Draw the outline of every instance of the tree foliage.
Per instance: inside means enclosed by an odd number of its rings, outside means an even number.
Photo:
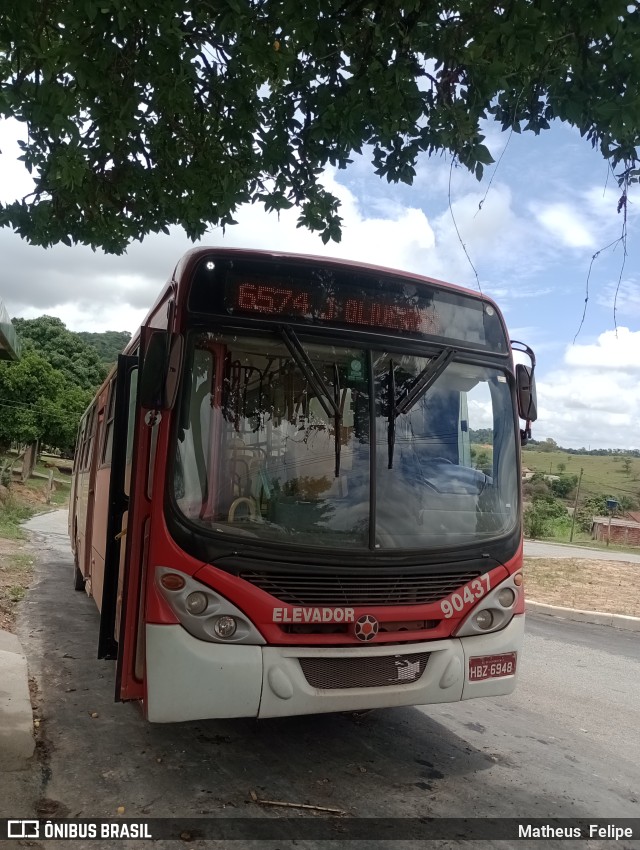
[[[534,497],[530,506],[524,511],[523,520],[525,534],[535,539],[547,537],[551,537],[567,528],[570,522],[566,509],[560,501],[552,496],[546,495],[539,495]]]
[[[74,445],[78,424],[94,393],[106,375],[105,365],[101,363],[96,347],[100,345],[100,334],[96,334],[96,346],[90,344],[78,334],[68,330],[61,320],[47,315],[32,320],[14,319],[13,323],[23,343],[23,356],[16,362],[0,362],[0,449],[6,449],[12,442],[29,443],[39,439],[42,444],[70,452]],[[110,337],[106,343],[108,347],[114,341]]]
[[[485,428],[483,429],[469,429],[469,435],[471,444],[493,445],[493,429],[489,428]]]
[[[44,315],[35,319],[28,320],[19,318],[13,319],[13,323],[25,349],[37,351],[56,370],[62,373],[69,385],[93,391],[100,385],[106,376],[106,369],[95,348],[84,340],[80,334],[69,331],[59,318]]]
[[[103,366],[109,367],[115,363],[119,354],[123,351],[131,337],[131,333],[124,331],[108,331],[99,333],[81,332],[77,333],[78,337],[90,346],[96,351]]]
[[[578,475],[564,475],[559,478],[550,480],[550,489],[553,494],[559,498],[566,499],[572,494],[576,487],[578,480]]]
[[[193,239],[202,236],[208,224],[230,225],[237,205],[256,201],[275,211],[299,205],[299,224],[320,232],[323,240],[340,239],[339,203],[320,183],[324,167],[344,168],[366,146],[376,173],[387,180],[411,183],[419,155],[447,152],[479,177],[492,159],[484,141],[480,122],[491,117],[505,130],[541,132],[556,118],[575,126],[617,170],[625,204],[628,181],[637,180],[640,115],[640,14],[627,0],[515,0],[502,4],[408,0],[217,0],[157,0],[152,4],[138,0],[24,0],[7,6],[0,22],[0,114],[28,124],[22,159],[37,183],[32,197],[0,207],[0,224],[11,226],[35,245],[78,242],[120,253],[130,241],[179,223]]]
[[[620,459],[627,455],[631,458],[640,458],[640,449],[601,448],[593,449],[588,449],[584,446],[579,448],[561,447],[553,440],[540,441],[532,439],[527,442],[527,451],[536,451],[540,452],[555,451],[560,451],[567,454],[567,460],[576,455],[597,456],[605,456]]]
[[[39,440],[44,444],[69,451],[73,446],[79,420],[91,397],[91,392],[70,384],[63,373],[53,368],[42,355],[29,348],[18,362],[0,362],[0,449],[5,451],[12,442],[29,443]]]
[[[623,514],[627,511],[636,510],[638,506],[638,499],[629,496],[624,494],[620,495],[605,494],[601,493],[586,498],[578,510],[576,514],[577,521],[580,528],[585,531],[591,531],[592,520],[594,516],[604,517],[608,516],[610,512],[607,506],[607,500],[614,499],[618,502],[618,513]]]

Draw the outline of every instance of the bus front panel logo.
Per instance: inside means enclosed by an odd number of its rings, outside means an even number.
[[[360,617],[356,621],[354,627],[354,633],[357,639],[365,642],[373,640],[377,635],[379,628],[379,622],[372,616],[367,614]]]

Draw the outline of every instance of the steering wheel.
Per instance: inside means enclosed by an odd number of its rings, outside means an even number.
[[[238,497],[233,502],[230,507],[228,514],[228,522],[232,523],[235,519],[235,515],[237,510],[240,505],[246,505],[249,512],[247,517],[242,517],[242,519],[248,519],[252,521],[256,521],[257,517],[256,504],[254,499],[250,497]]]

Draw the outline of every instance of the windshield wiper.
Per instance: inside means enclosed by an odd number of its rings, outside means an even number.
[[[327,416],[334,419],[335,443],[335,477],[339,477],[340,463],[340,428],[342,417],[339,402],[338,371],[337,364],[334,364],[334,378],[335,384],[333,397],[322,377],[305,351],[292,328],[282,325],[279,330],[283,340],[296,364],[297,364],[314,391]]]
[[[393,460],[395,440],[396,417],[397,415],[395,374],[393,360],[390,360],[389,364],[388,383],[389,412],[388,413],[388,469],[393,469]]]
[[[390,361],[389,380],[388,454],[388,469],[393,468],[393,456],[395,441],[395,421],[397,417],[406,413],[412,408],[414,404],[422,398],[446,368],[457,353],[455,349],[443,349],[438,356],[429,362],[403,395],[400,400],[396,400],[395,393],[395,376],[393,366],[393,361]]]
[[[334,436],[335,442],[334,446],[335,456],[335,477],[338,478],[340,473],[341,434],[342,409],[340,403],[340,394],[339,371],[337,363],[334,361],[334,407],[336,411],[334,423]]]

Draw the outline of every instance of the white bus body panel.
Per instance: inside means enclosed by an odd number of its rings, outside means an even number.
[[[146,625],[146,716],[152,722],[169,722],[213,718],[255,717],[258,713],[262,683],[262,666],[261,647],[226,645],[203,641],[193,637],[180,625]]]
[[[475,682],[467,680],[468,658],[521,651],[524,633],[524,615],[517,615],[505,629],[492,634],[425,642],[416,644],[333,647],[281,647],[216,644],[195,639],[181,625],[146,625],[147,688],[146,713],[151,722],[164,722],[237,717],[278,717],[398,706],[435,704],[512,693],[516,683],[515,675]],[[405,657],[424,652],[431,653],[424,672],[417,681],[377,687],[318,689],[306,682],[298,658],[351,659],[401,655]]]
[[[518,667],[520,663],[520,655],[524,640],[525,615],[516,615],[506,628],[493,634],[465,637],[460,640],[465,654],[465,671],[468,671],[468,660],[472,657],[497,655],[512,652],[518,652],[516,674],[503,677],[470,682],[466,674],[462,698],[464,700],[481,697],[506,695],[512,693],[515,688],[518,676]]]

